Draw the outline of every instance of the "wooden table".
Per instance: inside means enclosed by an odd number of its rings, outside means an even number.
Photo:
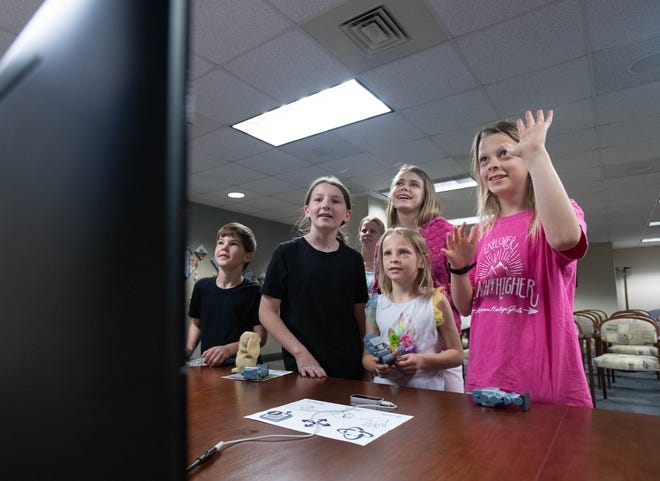
[[[412,419],[364,447],[318,436],[285,442],[248,442],[230,446],[190,473],[190,480],[405,480],[549,480],[651,480],[660,477],[660,459],[657,441],[660,434],[660,417],[619,412],[539,404],[533,404],[528,412],[487,408],[474,404],[469,395],[388,386],[333,378],[311,379],[292,374],[264,382],[237,381],[222,379],[231,370],[221,368],[187,367],[188,427],[188,464],[217,442],[267,434],[296,434],[296,432],[243,417],[263,410],[307,398],[349,405],[349,394],[359,393],[379,396],[398,405],[397,413],[413,415]]]

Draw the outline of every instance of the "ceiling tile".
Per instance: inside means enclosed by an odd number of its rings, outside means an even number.
[[[270,2],[286,15],[290,18],[297,22],[301,22],[331,9],[346,2],[346,0],[317,0],[313,1],[307,0],[270,0]]]
[[[479,89],[440,100],[427,103],[423,105],[404,110],[400,112],[424,132],[430,135],[453,131],[461,128],[479,126],[499,119],[495,111],[483,93]]]
[[[215,180],[221,181],[230,185],[238,185],[262,178],[265,175],[235,164],[227,164],[222,166],[211,169],[203,173],[204,177]]]
[[[581,15],[578,2],[571,0],[553,4],[530,13],[457,39],[459,48],[480,81],[485,84],[541,69],[585,55]]]
[[[549,136],[547,140],[547,149],[551,156],[555,156],[559,157],[582,152],[593,150],[597,147],[596,134],[595,129],[583,129],[562,134]]]
[[[288,103],[337,85],[353,78],[352,74],[336,60],[324,51],[312,40],[297,31],[290,31],[225,65],[226,69],[256,88],[283,102]],[[265,70],[269,75],[262,75]]]
[[[366,150],[376,149],[382,146],[411,141],[423,137],[423,134],[409,122],[406,118],[395,112],[391,112],[365,121],[359,122],[340,128],[336,130],[337,135],[345,139],[355,146],[360,147]]]
[[[618,45],[626,44],[656,34],[660,23],[660,3],[656,0],[627,0],[623,2],[619,0],[585,0],[588,17],[592,48],[597,51]]]
[[[426,0],[440,22],[455,36],[459,36],[517,16],[522,13],[527,12],[554,0],[499,0],[495,2],[491,0]]]
[[[632,88],[603,95],[596,97],[596,119],[598,124],[607,124],[618,121],[626,121],[636,118],[660,114],[660,82],[654,83]]]
[[[660,114],[647,117],[636,118],[623,122],[618,122],[601,126],[600,129],[600,147],[609,147],[617,145],[633,143],[657,138],[660,131]]]
[[[5,30],[9,33],[18,34],[24,27],[43,2],[43,0],[2,0],[1,4],[2,14],[0,17],[0,29]]]
[[[331,173],[315,165],[308,167],[292,171],[285,174],[277,175],[276,178],[293,184],[305,189],[309,187],[313,180],[319,177],[330,175]],[[301,204],[304,197],[304,193],[300,197]]]
[[[645,141],[613,146],[608,148],[602,149],[601,158],[604,165],[617,164],[624,165],[629,162],[636,161],[640,161],[658,158],[660,153],[660,139],[653,139]]]
[[[585,56],[562,64],[556,65],[546,69],[512,78],[489,85],[485,89],[503,118],[518,114],[528,109],[534,109],[541,108],[545,110],[555,107],[559,104],[565,104],[591,97],[590,77]],[[566,89],[566,85],[571,85],[572,89]]]
[[[446,157],[447,153],[440,148],[438,144],[427,138],[422,138],[411,142],[403,143],[394,146],[388,145],[371,148],[371,152],[384,162],[391,165],[400,165],[404,163],[413,164],[430,161],[436,159]]]
[[[476,82],[450,44],[442,44],[422,51],[360,75],[360,80],[391,108],[398,109],[417,105],[427,101],[437,99],[468,90],[476,86]]]
[[[228,164],[227,161],[218,158],[197,150],[192,149],[189,153],[188,158],[188,171],[191,173],[200,173],[213,168]]]
[[[210,133],[196,139],[194,144],[196,149],[216,157],[231,161],[250,156],[263,152],[272,148],[270,145],[260,141],[244,133],[229,127],[225,127],[211,132]]]
[[[224,124],[211,119],[197,112],[194,116],[193,124],[189,125],[189,129],[190,137],[194,139],[210,132],[224,126]]]
[[[360,176],[371,173],[378,173],[386,171],[389,166],[385,164],[370,154],[363,153],[319,164],[318,167],[326,170],[334,175],[344,178],[351,178],[356,176]]]
[[[273,177],[266,177],[251,181],[246,182],[240,187],[250,191],[257,192],[262,195],[267,196],[297,189],[297,186]]]
[[[232,125],[278,107],[278,102],[256,90],[245,83],[222,70],[215,70],[194,82],[192,91],[195,112],[199,112],[212,119],[228,125]]]
[[[349,142],[343,139],[334,131],[330,131],[299,140],[279,147],[279,149],[301,159],[311,163],[319,163],[359,153],[363,151]]]
[[[241,159],[235,162],[235,163],[270,176],[285,173],[302,169],[311,165],[307,162],[280,150],[274,148],[259,154]]]
[[[596,94],[602,94],[654,82],[660,81],[660,69],[648,72],[631,72],[631,66],[636,62],[652,55],[660,54],[660,35],[632,43],[593,53],[593,59]]]
[[[290,27],[291,23],[283,16],[274,10],[264,2],[259,0],[252,0],[248,2],[231,0],[218,0],[208,1],[196,0],[191,3],[191,19],[195,27],[192,32],[191,42],[194,51],[217,64],[221,64],[257,46]]]

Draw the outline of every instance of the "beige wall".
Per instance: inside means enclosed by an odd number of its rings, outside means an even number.
[[[615,267],[622,267],[627,266],[631,267],[627,274],[627,285],[629,308],[635,308],[648,310],[660,308],[660,246],[644,247],[614,250],[614,261]],[[625,299],[623,273],[616,271],[616,280],[618,305],[620,309],[625,309]]]
[[[575,295],[574,310],[594,308],[610,313],[617,310],[616,288],[614,280],[614,263],[611,243],[597,243],[590,245],[586,256],[578,262],[577,284]]]

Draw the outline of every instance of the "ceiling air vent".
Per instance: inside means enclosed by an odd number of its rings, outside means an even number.
[[[340,28],[357,46],[369,56],[376,55],[384,51],[409,41],[403,30],[384,7],[380,6],[375,8],[341,24]]]

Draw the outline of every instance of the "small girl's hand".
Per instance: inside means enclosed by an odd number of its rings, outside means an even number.
[[[422,357],[416,354],[406,354],[399,357],[396,362],[396,366],[401,373],[406,376],[410,375],[414,375],[417,371],[423,369],[423,361]]]
[[[386,364],[379,364],[378,362],[378,358],[374,356],[375,366],[375,373],[377,376],[385,378],[389,376],[390,372],[390,366]]]
[[[441,250],[451,264],[453,268],[459,269],[470,264],[476,252],[477,241],[479,234],[479,223],[473,226],[468,236],[466,236],[466,222],[459,226],[454,226],[451,232],[448,233],[446,239],[446,247]]]
[[[517,119],[517,126],[520,137],[520,142],[516,144],[514,143],[507,145],[509,153],[514,156],[522,158],[525,160],[532,158],[537,153],[541,151],[545,151],[545,143],[548,130],[552,123],[553,117],[553,111],[549,110],[545,119],[543,110],[537,110],[535,120],[531,111],[525,112],[525,120]]]

